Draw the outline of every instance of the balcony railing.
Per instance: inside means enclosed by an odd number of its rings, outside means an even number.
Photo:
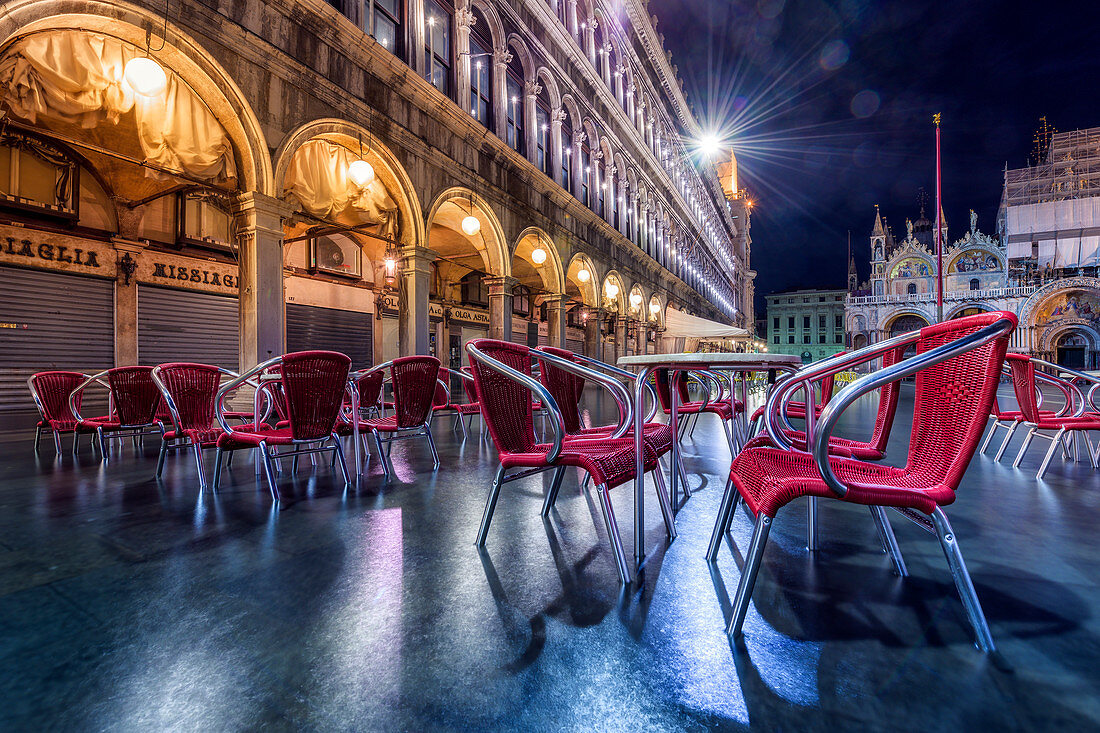
[[[1036,286],[1020,286],[1016,287],[977,290],[951,291],[944,293],[944,302],[955,302],[971,300],[992,300],[1010,298],[1027,297],[1035,291]],[[846,302],[847,306],[868,305],[896,305],[932,303],[936,302],[936,293],[918,293],[916,294],[894,294],[870,296],[847,297]]]

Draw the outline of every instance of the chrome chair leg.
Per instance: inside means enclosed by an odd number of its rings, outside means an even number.
[[[734,440],[729,426],[725,420],[720,419],[721,424],[731,453],[731,458],[737,454],[734,446]]]
[[[670,541],[675,539],[677,536],[674,513],[669,498],[667,487],[660,464],[653,471],[655,482],[655,487],[661,512],[666,528],[666,533]]]
[[[79,449],[80,433],[74,430],[73,433],[72,455],[77,455]]]
[[[1064,450],[1065,447],[1062,441],[1066,432],[1064,427],[1058,430],[1051,442],[1051,444],[1041,464],[1036,477],[1041,480],[1057,448],[1061,446]]]
[[[263,462],[263,466],[273,501],[278,502],[280,498],[276,483],[275,474],[272,464],[272,458],[268,451],[268,447],[265,441],[260,441],[259,446],[260,454]]]
[[[740,636],[747,611],[748,606],[759,569],[762,556],[767,540],[773,519],[762,512],[758,517],[755,524],[747,555],[733,603],[733,612],[726,630],[727,635],[734,637]]]
[[[36,430],[33,451],[37,452],[39,448],[40,440],[42,434],[42,430],[41,426],[36,426]]]
[[[869,508],[886,551],[891,556],[897,576],[908,577],[907,568],[895,535],[884,507],[880,506],[871,506]]]
[[[1011,425],[1007,429],[1006,435],[994,458],[995,461],[999,462],[1005,451],[1015,431],[1020,424],[1020,421],[1013,421]]]
[[[156,478],[161,478],[162,476],[164,466],[168,447],[167,442],[168,441],[162,440],[158,457],[158,460],[155,474]]]
[[[392,470],[388,453],[384,449],[380,433],[376,431],[372,431],[376,444],[379,456],[384,472],[386,478],[389,479],[392,474]]]
[[[712,563],[716,560],[722,538],[732,519],[734,504],[733,494],[738,494],[731,477],[727,480],[716,520],[706,554],[706,559]]]
[[[199,482],[200,491],[206,491],[207,485],[202,458],[201,446],[199,443],[191,442],[192,451],[195,459]],[[162,446],[165,444],[162,438]]]
[[[109,460],[105,436],[101,427],[96,429],[100,446],[101,456],[101,461],[106,462]]]
[[[815,553],[818,549],[818,501],[817,497],[809,496],[807,506],[807,550]]]
[[[1080,431],[1083,435],[1090,463],[1094,469],[1098,467],[1093,445],[1090,437],[1087,431]]]
[[[434,467],[438,469],[440,465],[439,457],[435,445],[430,425],[425,425],[425,432],[432,456],[433,455]]]
[[[1000,423],[995,419],[991,424],[991,425],[985,439],[982,444],[979,452],[984,454]]]
[[[630,585],[630,576],[621,539],[611,503],[608,490],[605,484],[598,484],[596,488],[603,516],[620,579],[623,585]]]
[[[502,465],[499,466],[488,496],[482,520],[475,543],[476,547],[484,547],[487,536],[502,484],[506,468]]]
[[[62,452],[62,447],[60,433],[56,429],[53,433],[55,447],[55,451],[59,456]]]
[[[341,471],[345,486],[351,485],[351,480],[349,470],[346,461],[342,444],[339,436],[333,434],[331,437],[334,447],[334,452],[338,460],[337,461]]]
[[[681,460],[679,461],[677,466],[680,479],[679,484],[684,493],[685,500],[691,498],[692,495],[683,466],[683,458],[681,454]]]
[[[466,426],[462,419],[462,415],[456,412],[456,422],[461,430],[461,432],[463,443],[467,438],[467,433]]]
[[[550,487],[544,499],[544,503],[541,512],[541,516],[548,517],[551,509],[555,503],[562,482],[564,478],[566,466],[558,466],[555,470]]]
[[[216,448],[214,472],[212,487],[212,491],[216,493],[220,485],[222,466],[223,448]]]
[[[1022,459],[1034,436],[1036,429],[1036,427],[1030,428],[1028,433],[1025,437],[1024,441],[1013,463],[1013,468],[1017,468],[1022,460]]]
[[[976,644],[981,651],[989,654],[996,650],[990,630],[951,526],[946,516],[940,507],[936,508],[931,516],[957,588],[960,594],[968,618],[976,636]]]

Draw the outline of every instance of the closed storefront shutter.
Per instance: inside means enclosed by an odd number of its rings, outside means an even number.
[[[35,372],[51,370],[79,371],[91,374],[114,366],[114,282],[50,272],[0,267],[0,430],[32,429],[37,413],[25,380]],[[106,406],[103,389],[89,391],[84,412],[101,414]]]
[[[239,353],[239,318],[237,298],[198,292],[141,285],[138,289],[138,355],[141,364],[150,365],[172,362],[193,362],[216,365],[234,371],[238,371]]]
[[[373,365],[373,314],[288,303],[286,307],[287,337],[287,352],[310,350],[326,350],[344,353],[352,359],[352,369],[362,369]]]
[[[466,326],[462,326],[462,365],[466,367],[469,363],[469,356],[465,349],[465,346],[470,340],[488,338],[488,329],[482,328],[474,328]]]

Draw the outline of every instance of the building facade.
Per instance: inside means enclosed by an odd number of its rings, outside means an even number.
[[[31,372],[52,368],[94,371],[116,365],[193,359],[243,369],[287,350],[338,347],[360,367],[404,354],[433,353],[452,368],[464,362],[464,342],[477,335],[562,346],[606,359],[662,347],[659,335],[668,307],[741,326],[753,323],[747,204],[728,169],[722,181],[711,164],[695,160],[684,141],[701,133],[644,2],[437,0],[219,2],[126,2],[29,0],[0,4],[0,326],[0,418],[27,408],[24,380]]]
[[[807,363],[829,357],[844,350],[845,336],[845,302],[847,294],[844,289],[832,290],[798,290],[766,296],[767,349],[769,353],[778,353],[799,356]]]
[[[1010,350],[1030,354],[1074,368],[1093,369],[1100,367],[1100,149],[1100,128],[1053,134],[1039,164],[1006,172],[995,237],[977,229],[977,215],[971,212],[969,229],[963,237],[950,243],[943,218],[944,318],[953,318],[981,311],[1004,310],[1016,313],[1019,323]],[[853,349],[933,322],[937,319],[935,225],[921,213],[916,222],[907,222],[905,239],[898,240],[877,208],[870,238],[871,278],[856,288],[853,262],[850,266],[846,319],[849,341]]]

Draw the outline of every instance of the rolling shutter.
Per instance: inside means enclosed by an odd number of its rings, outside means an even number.
[[[237,298],[190,291],[141,285],[138,289],[138,352],[140,364],[155,365],[170,362],[194,362],[215,365],[237,372],[239,359],[239,319]]]
[[[308,350],[329,350],[347,354],[352,360],[352,369],[362,369],[373,365],[373,314],[288,303],[286,307],[287,339],[288,352]]]
[[[114,282],[110,281],[51,272],[0,267],[0,430],[32,428],[38,414],[26,385],[27,377],[38,371],[61,370],[94,373],[114,366]],[[107,403],[102,390],[89,391],[85,413],[104,410]]]

